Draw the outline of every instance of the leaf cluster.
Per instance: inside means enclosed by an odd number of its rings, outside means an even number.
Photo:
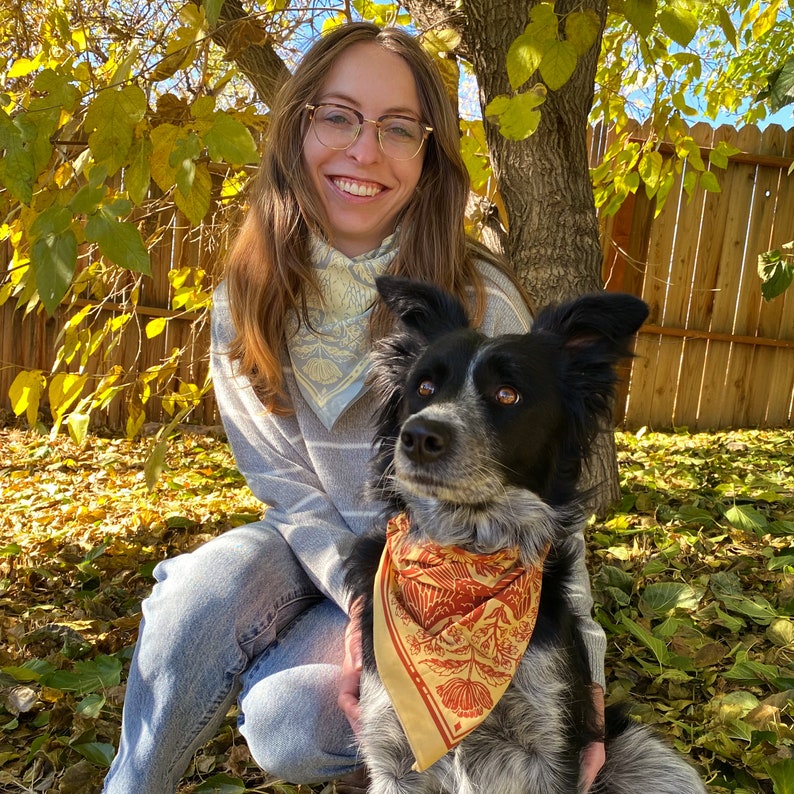
[[[592,173],[596,204],[605,215],[613,214],[628,196],[642,187],[655,202],[659,213],[677,175],[683,174],[685,192],[690,199],[697,187],[718,193],[720,170],[737,150],[724,144],[710,153],[706,163],[686,124],[701,116],[713,119],[727,112],[739,123],[753,123],[766,117],[769,108],[776,109],[769,100],[770,64],[777,63],[790,52],[794,26],[791,7],[780,0],[767,3],[752,3],[747,0],[620,0],[611,4],[597,74],[592,119],[613,130],[616,139]],[[662,140],[674,143],[676,157],[663,160],[658,150]],[[631,140],[638,123],[643,123],[646,141],[640,144]],[[788,72],[779,81],[783,92]]]
[[[640,716],[654,723],[701,768],[712,792],[785,792],[794,775],[794,555],[791,544],[794,533],[794,438],[789,431],[747,431],[715,434],[622,434],[618,438],[623,500],[606,522],[592,528],[591,543],[597,616],[608,632],[607,680],[609,700],[632,699]]]
[[[623,501],[605,521],[589,528],[590,559],[597,616],[608,633],[607,700],[631,699],[638,718],[653,723],[699,766],[712,792],[787,794],[794,751],[794,554],[791,541],[794,533],[794,432],[742,432],[713,434],[618,434]],[[223,440],[189,432],[173,437],[163,460],[163,474],[154,492],[146,486],[146,442],[92,436],[90,445],[78,449],[65,435],[54,438],[8,429],[0,431],[0,496],[5,506],[0,526],[0,787],[82,794],[96,792],[117,745],[125,681],[140,618],[140,602],[151,590],[153,566],[160,560],[191,549],[228,528],[258,519],[262,508],[247,489]],[[234,710],[217,736],[195,756],[181,790],[201,792],[311,794],[310,790],[271,780],[254,765],[236,729]],[[330,783],[314,791],[333,794]]]
[[[75,440],[84,440],[93,413],[126,396],[128,403],[127,434],[134,435],[143,426],[147,404],[154,393],[181,404],[206,392],[206,383],[179,382],[175,374],[188,352],[174,347],[162,362],[141,372],[114,364],[113,352],[123,340],[138,336],[139,343],[165,333],[172,318],[192,315],[205,324],[213,285],[201,267],[175,268],[168,274],[167,304],[153,321],[138,315],[142,291],[151,290],[152,264],[151,253],[181,226],[202,227],[205,249],[219,248],[231,222],[230,206],[239,199],[258,157],[258,143],[268,124],[250,89],[210,39],[219,4],[167,3],[127,5],[117,9],[95,1],[81,4],[11,3],[11,13],[0,18],[0,139],[0,242],[9,253],[8,269],[0,283],[0,305],[14,300],[19,313],[60,312],[61,331],[51,371],[22,371],[10,389],[14,410],[34,425],[44,397],[59,429],[63,421]],[[279,14],[272,10],[268,18],[277,30]]]

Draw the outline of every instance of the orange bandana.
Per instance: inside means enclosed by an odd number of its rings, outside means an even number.
[[[416,544],[409,535],[410,521],[404,513],[388,522],[386,544],[376,579],[374,599],[374,643],[379,674],[388,692],[414,754],[416,771],[425,770],[461,741],[485,719],[506,690],[529,643],[537,617],[541,591],[542,565],[526,570],[519,561],[516,549],[489,554],[473,554],[457,547],[443,547],[433,543]]]

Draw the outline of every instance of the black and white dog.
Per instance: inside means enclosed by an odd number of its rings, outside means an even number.
[[[539,613],[532,638],[508,689],[485,720],[458,745],[422,773],[412,770],[414,756],[378,674],[372,636],[373,586],[386,534],[379,530],[360,539],[349,561],[348,583],[353,594],[363,600],[362,623],[361,744],[373,794],[573,794],[577,791],[580,750],[598,735],[590,698],[590,678],[577,622],[568,605],[565,591],[571,577],[571,538],[583,528],[575,485],[601,420],[609,415],[616,377],[614,369],[648,313],[645,303],[629,295],[598,294],[541,312],[530,333],[489,339],[471,328],[460,302],[432,286],[390,276],[377,280],[381,296],[398,321],[398,329],[375,346],[372,382],[383,400],[376,436],[373,488],[387,506],[387,517],[407,510],[416,538],[486,554],[517,547],[521,561],[532,566],[546,550]],[[705,789],[694,770],[647,727],[630,720],[620,709],[606,709],[606,763],[591,790],[594,794],[705,794]]]

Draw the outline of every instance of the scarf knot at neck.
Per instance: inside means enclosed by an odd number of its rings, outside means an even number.
[[[529,643],[537,617],[543,564],[530,570],[522,566],[514,549],[479,556],[456,547],[444,547],[431,543],[417,544],[410,535],[410,520],[403,514],[389,521],[386,545],[376,580],[374,615],[375,647],[378,669],[416,758],[415,769],[426,769],[462,740],[486,718],[506,690]]]

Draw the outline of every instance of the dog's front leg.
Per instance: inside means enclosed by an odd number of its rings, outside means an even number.
[[[361,686],[361,746],[370,779],[369,794],[441,794],[442,790],[431,770],[421,773],[411,770],[414,758],[387,693],[376,673],[366,670],[362,673]]]

